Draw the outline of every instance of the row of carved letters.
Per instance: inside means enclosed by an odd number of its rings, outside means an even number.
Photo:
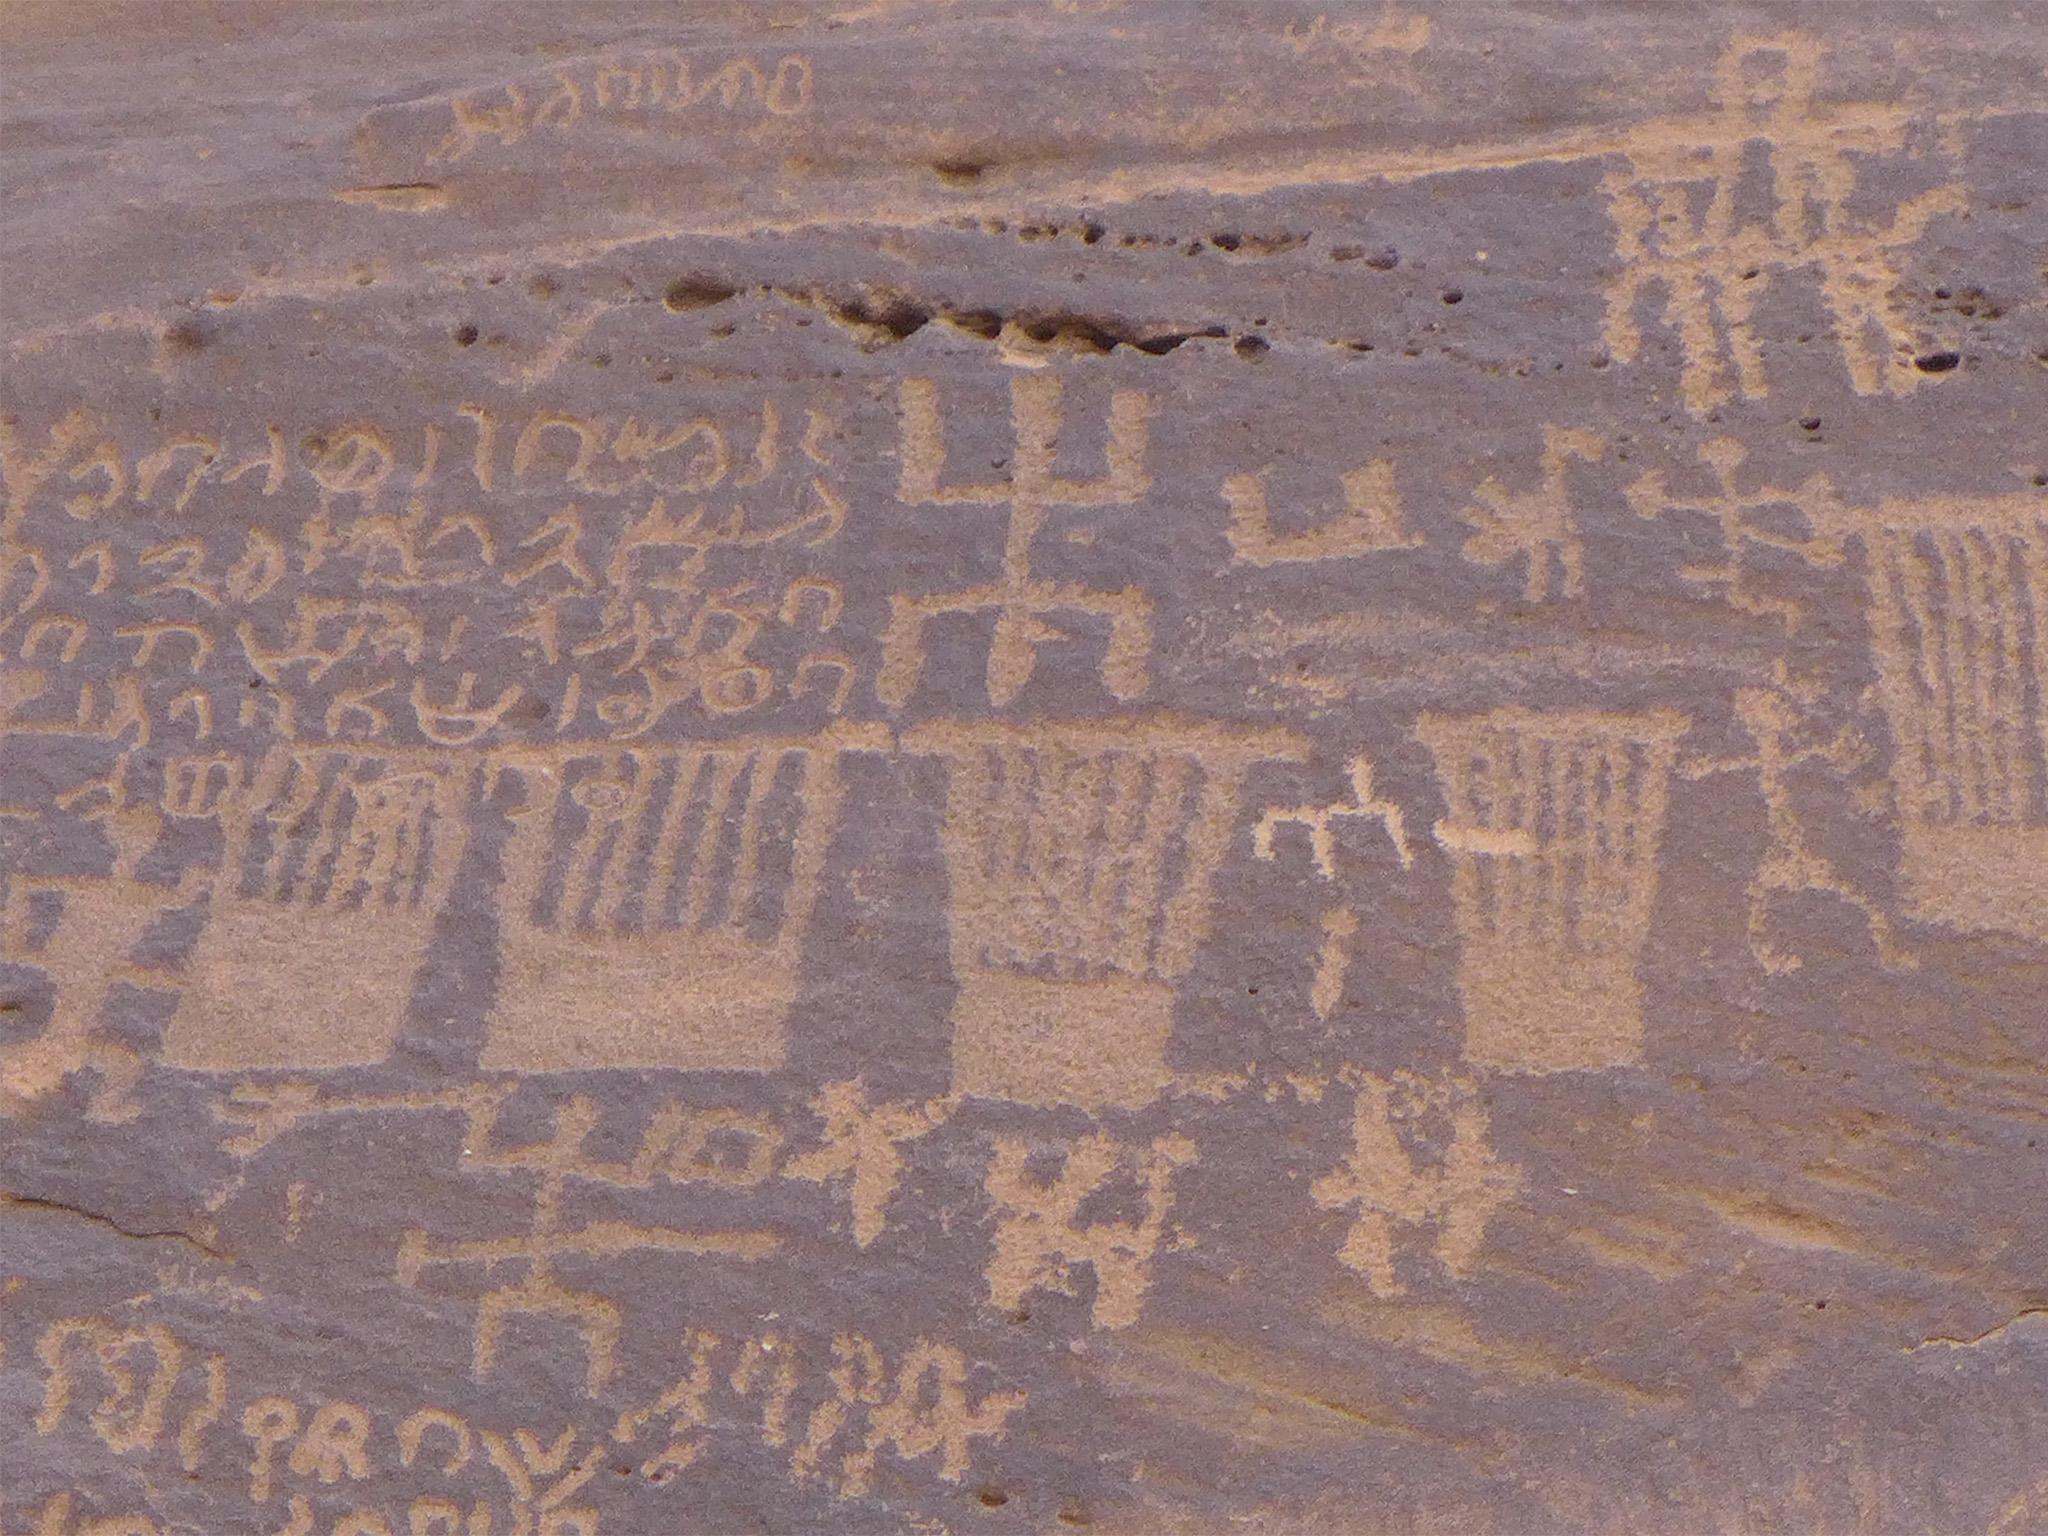
[[[35,1348],[45,1376],[37,1434],[88,1428],[109,1453],[129,1458],[171,1453],[188,1476],[211,1471],[224,1456],[238,1466],[251,1504],[286,1503],[292,1531],[311,1536],[313,1503],[375,1491],[397,1495],[416,1533],[423,1515],[459,1509],[467,1536],[549,1530],[595,1536],[596,1513],[568,1502],[623,1458],[654,1487],[676,1484],[718,1447],[715,1436],[753,1414],[752,1439],[783,1460],[790,1478],[846,1499],[871,1493],[884,1456],[927,1468],[947,1483],[959,1483],[970,1468],[975,1443],[1000,1441],[1026,1394],[970,1387],[978,1368],[961,1349],[920,1337],[891,1358],[872,1340],[853,1330],[836,1334],[822,1362],[798,1340],[771,1331],[735,1339],[695,1327],[681,1330],[679,1355],[689,1363],[670,1385],[623,1409],[603,1428],[572,1422],[547,1430],[486,1428],[437,1405],[391,1417],[356,1402],[234,1392],[226,1356],[201,1353],[166,1326],[90,1316],[61,1319],[45,1327]],[[407,1530],[368,1512],[334,1527],[360,1535]],[[543,1511],[563,1511],[574,1523],[534,1525]],[[491,1510],[503,1510],[507,1523],[493,1527]]]

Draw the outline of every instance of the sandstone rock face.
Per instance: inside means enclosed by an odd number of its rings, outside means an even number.
[[[2048,15],[2032,4],[1704,6],[707,0],[679,5],[10,5],[5,10],[0,476],[0,1530],[44,1536],[626,1536],[662,1532],[2036,1532],[2048,1525]]]

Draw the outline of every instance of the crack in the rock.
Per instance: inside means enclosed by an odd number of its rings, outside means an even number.
[[[1194,340],[1227,340],[1238,358],[1253,362],[1272,349],[1274,343],[1256,329],[1234,334],[1227,325],[1213,321],[1197,326],[1146,326],[1114,315],[1026,305],[1007,310],[922,299],[905,290],[868,281],[837,287],[759,283],[695,273],[674,280],[661,301],[673,313],[704,309],[751,296],[819,311],[872,346],[900,343],[935,323],[969,337],[987,342],[1026,341],[1044,347],[1103,356],[1123,347],[1147,356],[1163,356]],[[1489,361],[1438,343],[1433,356],[1495,376],[1529,377],[1534,371],[1535,358]],[[1382,349],[1360,338],[1310,336],[1301,341],[1369,354]],[[1412,334],[1400,353],[1409,359],[1427,355],[1420,337]],[[1443,302],[1461,302],[1463,294],[1454,288]],[[1566,364],[1553,360],[1554,371]]]
[[[1226,338],[1225,326],[1211,324],[1196,328],[1158,329],[1136,326],[1118,317],[1024,307],[1006,314],[997,310],[922,302],[901,291],[865,284],[854,294],[763,284],[758,291],[776,299],[822,310],[836,322],[885,342],[902,341],[936,320],[976,339],[995,341],[1007,330],[1041,345],[1058,345],[1102,355],[1122,346],[1153,356],[1165,355],[1190,340]],[[725,296],[734,296],[743,290],[729,286]]]
[[[47,1211],[76,1217],[104,1227],[126,1238],[144,1241],[170,1241],[183,1244],[215,1261],[232,1262],[232,1256],[188,1232],[176,1229],[156,1230],[138,1230],[127,1227],[106,1214],[50,1198],[14,1193],[0,1193],[0,1209],[21,1208]]]
[[[1124,346],[1146,355],[1162,356],[1195,339],[1227,339],[1229,331],[1219,323],[1185,328],[1141,327],[1118,317],[1057,309],[1022,307],[1006,313],[995,309],[922,301],[901,290],[863,282],[850,288],[798,287],[769,282],[749,286],[721,277],[696,273],[673,281],[663,297],[664,306],[675,313],[710,308],[752,292],[768,299],[821,311],[836,323],[883,344],[903,341],[936,321],[978,340],[997,341],[1007,333],[1041,345],[1102,354]]]
[[[1904,1352],[1911,1353],[1930,1347],[1939,1346],[1957,1349],[1968,1349],[1980,1346],[2030,1318],[2048,1316],[2048,1306],[2029,1306],[2003,1322],[1973,1337],[1963,1338],[1944,1336],[1931,1336],[1914,1345],[1908,1346]]]

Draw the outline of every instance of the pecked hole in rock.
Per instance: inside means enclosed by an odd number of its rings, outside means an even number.
[[[1002,315],[990,310],[940,310],[936,316],[940,321],[981,340],[994,340],[999,336],[1003,323]]]
[[[934,311],[901,295],[888,294],[862,299],[828,301],[827,308],[834,319],[845,325],[882,332],[898,341],[906,339],[931,322]]]
[[[672,312],[683,312],[712,306],[731,300],[739,291],[738,287],[715,277],[699,275],[680,277],[669,285],[663,297],[664,306]]]

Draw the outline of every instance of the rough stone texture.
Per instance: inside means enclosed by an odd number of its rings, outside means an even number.
[[[2048,1528],[2048,73],[2048,18],[2038,6],[763,3],[746,6],[6,6],[0,741],[0,1524],[10,1536],[888,1531],[2029,1532]]]

